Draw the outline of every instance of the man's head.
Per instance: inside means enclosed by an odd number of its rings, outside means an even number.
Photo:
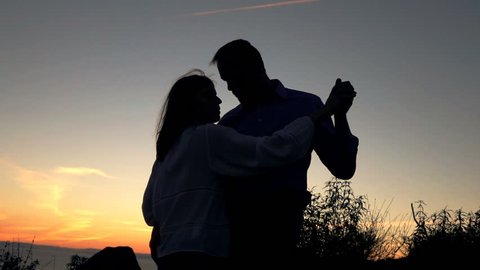
[[[269,79],[266,73],[263,60],[258,50],[247,41],[242,39],[237,39],[226,44],[219,49],[214,56],[210,64],[216,64],[221,78],[226,82],[228,88],[239,100],[243,104],[249,103],[253,100],[257,99],[267,87],[268,89]]]

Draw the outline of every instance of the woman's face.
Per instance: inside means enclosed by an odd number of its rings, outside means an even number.
[[[222,101],[217,95],[216,91],[213,85],[211,86],[205,87],[199,90],[195,106],[193,110],[194,115],[197,119],[197,124],[210,123],[214,123],[220,120],[220,105]]]

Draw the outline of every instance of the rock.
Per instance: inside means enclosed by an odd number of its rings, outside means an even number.
[[[78,267],[78,270],[141,270],[139,265],[135,254],[132,248],[127,246],[120,246],[116,247],[107,247],[96,253],[85,262],[85,263]]]

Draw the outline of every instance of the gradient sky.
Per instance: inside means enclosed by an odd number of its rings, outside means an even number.
[[[247,39],[262,52],[269,77],[279,79],[288,87],[314,93],[325,99],[337,77],[351,81],[358,94],[349,114],[352,131],[360,138],[357,174],[351,179],[355,195],[367,195],[371,204],[391,203],[389,212],[392,218],[409,216],[411,203],[420,200],[427,202],[426,211],[431,213],[445,208],[475,211],[480,208],[480,109],[477,105],[480,101],[480,1],[444,1],[293,1],[269,0],[193,1],[6,1],[0,2],[0,240],[19,240],[70,247],[95,247],[130,245],[138,252],[146,252],[150,229],[144,223],[141,211],[142,196],[154,158],[154,129],[165,94],[176,78],[193,68],[202,68],[215,80],[224,113],[237,104],[237,100],[228,92],[215,67],[208,64],[216,50],[228,41],[239,38]],[[315,157],[309,172],[309,185],[320,192],[331,176]]]

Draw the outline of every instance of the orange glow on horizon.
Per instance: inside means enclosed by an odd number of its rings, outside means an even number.
[[[0,190],[0,197],[2,201],[0,208],[0,241],[21,242],[64,247],[81,249],[86,248],[102,249],[107,246],[129,246],[139,253],[149,253],[148,244],[151,229],[144,222],[141,211],[141,200],[143,185],[130,189],[133,195],[129,196],[121,186],[122,180],[104,173],[99,169],[83,167],[65,167],[59,166],[55,169],[39,170],[33,170],[17,164],[10,160],[0,158],[0,185],[9,188]]]
[[[7,228],[10,230],[4,230],[2,225],[2,232],[0,232],[0,241],[16,243],[16,242],[29,243],[34,242],[34,244],[45,245],[77,249],[102,249],[108,246],[112,247],[119,246],[129,246],[137,253],[150,253],[148,243],[150,236],[150,232],[147,226],[144,231],[135,231],[131,232],[123,231],[117,231],[106,234],[103,232],[90,231],[79,235],[72,234],[63,236],[57,236],[51,233],[33,233],[33,231],[41,231],[46,228],[40,227],[27,227]]]

